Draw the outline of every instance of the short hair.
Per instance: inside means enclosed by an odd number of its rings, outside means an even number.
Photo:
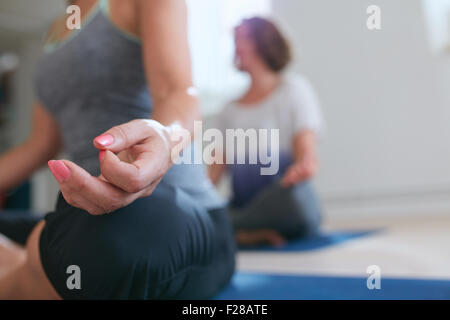
[[[257,52],[271,70],[275,72],[280,72],[291,62],[292,58],[291,45],[287,39],[273,22],[265,18],[259,17],[252,17],[242,21],[241,25],[248,28],[251,38],[255,45]]]

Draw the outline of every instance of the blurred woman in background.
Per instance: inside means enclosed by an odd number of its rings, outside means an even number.
[[[248,74],[251,80],[250,87],[242,97],[226,106],[217,118],[217,127],[223,129],[279,129],[280,167],[278,174],[270,176],[260,175],[261,164],[213,164],[209,169],[210,178],[217,184],[225,171],[229,171],[232,178],[233,198],[230,205],[230,211],[237,242],[242,245],[253,245],[263,243],[282,245],[285,241],[293,238],[310,236],[317,232],[320,224],[320,213],[319,204],[310,182],[317,172],[318,162],[316,150],[317,136],[322,127],[322,118],[317,98],[311,85],[304,77],[297,75],[285,75],[283,71],[291,60],[291,51],[289,43],[273,22],[263,18],[255,17],[244,21],[235,28],[235,62],[238,69]]]

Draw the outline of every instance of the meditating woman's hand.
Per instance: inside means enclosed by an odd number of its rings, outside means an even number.
[[[142,192],[144,196],[150,195],[171,165],[171,150],[173,146],[170,127],[166,127],[153,120],[135,120],[128,123],[114,127],[102,135],[94,139],[94,146],[100,150],[99,156],[102,178],[130,194]]]
[[[316,151],[316,133],[312,130],[303,130],[294,137],[293,144],[293,149],[295,162],[287,169],[281,181],[281,185],[286,188],[312,178],[316,173],[318,169],[318,159]]]
[[[92,214],[104,214],[126,206],[141,197],[150,196],[172,163],[172,158],[177,156],[176,151],[181,152],[184,142],[190,141],[184,136],[194,134],[194,121],[202,119],[197,94],[192,82],[189,52],[186,30],[186,18],[187,8],[184,1],[142,1],[137,1],[139,22],[137,31],[142,41],[142,58],[148,85],[152,96],[151,114],[153,119],[170,126],[166,127],[153,120],[137,120],[112,128],[94,140],[94,145],[100,151],[101,175],[96,178],[70,161],[50,161],[49,166],[59,183],[63,195],[67,202],[75,207],[81,208]],[[174,136],[182,138],[182,144],[169,138]]]
[[[314,176],[317,171],[317,162],[313,155],[305,155],[301,161],[296,162],[289,167],[283,177],[281,181],[281,185],[286,188],[306,180],[310,179]]]
[[[49,167],[59,184],[65,200],[71,205],[85,210],[94,215],[98,215],[114,211],[127,205],[139,198],[151,195],[154,190],[172,164],[171,155],[172,146],[176,143],[171,139],[171,127],[166,127],[153,120],[135,120],[128,123],[114,127],[103,134],[94,139],[94,145],[100,151],[99,156],[101,172],[100,177],[94,177],[77,165],[67,160],[59,161],[49,161]]]

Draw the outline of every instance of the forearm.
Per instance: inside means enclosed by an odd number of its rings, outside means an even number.
[[[297,135],[294,139],[293,144],[293,157],[295,162],[302,162],[305,158],[310,159],[317,160],[316,143],[316,134],[312,131],[303,131]]]
[[[166,127],[167,130],[163,130],[169,135],[165,138],[168,144],[171,159],[170,164],[171,165],[177,161],[181,153],[187,146],[191,144],[194,139],[194,122],[201,119],[201,115],[199,109],[199,105],[197,97],[192,95],[185,89],[181,89],[161,100],[153,112],[151,118],[157,121]]]
[[[140,32],[143,45],[143,57],[147,78],[153,101],[153,109],[152,118],[164,125],[170,125],[176,123],[193,135],[195,121],[201,119],[199,103],[193,84],[192,78],[187,29],[187,7],[185,1],[171,0],[152,1],[140,0],[138,3],[140,15]]]
[[[188,131],[192,136],[194,132],[194,122],[201,120],[202,116],[201,115],[198,99],[196,95],[191,93],[192,87],[187,87],[174,90],[166,96],[155,103],[155,107],[153,112],[151,118],[167,126],[177,123],[184,129]]]
[[[301,132],[294,137],[293,144],[293,158],[294,163],[288,168],[281,181],[282,186],[289,187],[293,185],[312,178],[316,174],[318,167],[318,161],[316,151],[316,136],[314,132],[308,130]]]

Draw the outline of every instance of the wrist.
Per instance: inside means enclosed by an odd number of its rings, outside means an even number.
[[[168,152],[170,154],[171,162],[175,162],[178,157],[180,152],[185,148],[190,140],[190,133],[186,128],[182,127],[180,123],[176,121],[171,124],[166,126],[157,121],[153,119],[144,120],[148,126],[152,128],[157,135],[161,137]]]

